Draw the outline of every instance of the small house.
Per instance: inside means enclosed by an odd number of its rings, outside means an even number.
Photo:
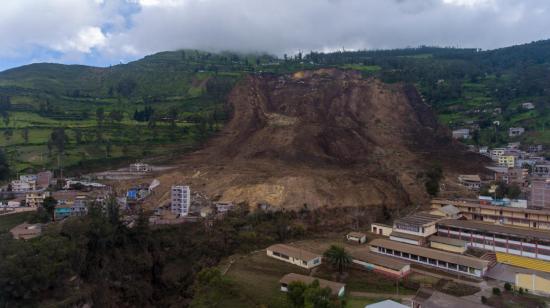
[[[457,129],[452,131],[452,138],[455,139],[469,139],[470,137],[470,130],[466,128],[461,128],[463,129]]]
[[[388,236],[392,233],[392,226],[380,223],[372,223],[371,226],[371,232],[379,235]]]
[[[362,244],[366,242],[366,234],[359,232],[351,232],[346,235],[347,242],[348,241],[357,243]]]
[[[479,175],[459,175],[458,178],[459,183],[463,186],[470,190],[479,190],[481,186],[481,180]]]
[[[318,254],[307,251],[300,248],[295,247],[283,244],[276,244],[271,246],[266,249],[267,256],[289,263],[299,266],[303,268],[310,269],[317,266],[321,264],[322,260],[322,256]]]
[[[286,292],[288,291],[288,285],[294,282],[301,282],[306,284],[310,284],[316,280],[318,281],[321,288],[329,288],[332,295],[340,297],[344,295],[345,291],[345,284],[337,282],[322,279],[314,277],[297,274],[293,273],[289,273],[284,276],[280,279],[281,291]]]
[[[522,135],[525,131],[526,130],[522,127],[513,127],[509,128],[509,137],[516,137]]]

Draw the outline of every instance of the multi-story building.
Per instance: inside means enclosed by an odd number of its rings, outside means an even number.
[[[468,246],[496,252],[498,252],[544,260],[550,260],[550,233],[545,231],[514,227],[488,223],[478,221],[460,220],[445,220],[439,222],[437,226],[437,235],[443,237],[448,237],[461,240],[466,241]]]
[[[505,155],[507,154],[499,156],[497,162],[499,166],[511,168],[515,167],[515,163],[516,157],[515,155]]]
[[[29,181],[15,180],[11,182],[11,188],[13,192],[26,192],[36,190],[36,182],[34,181]]]
[[[50,193],[46,191],[41,191],[43,192],[28,192],[25,197],[25,202],[26,206],[30,207],[37,208],[41,206],[45,198],[49,196],[51,194]]]
[[[437,221],[444,219],[442,216],[435,215],[423,212],[419,212],[394,221],[392,233],[390,235],[391,240],[410,244],[423,245],[426,243],[426,238],[436,232],[436,225]]]
[[[529,203],[530,207],[537,208],[550,209],[550,179],[544,178],[546,179],[533,179],[531,182],[531,191]]]
[[[485,204],[481,204],[476,200],[459,200],[437,199],[432,199],[432,208],[437,209],[448,205],[452,205],[459,209],[463,217],[469,220],[474,220],[486,222],[497,223],[506,225],[539,229],[550,230],[550,210],[539,210],[500,206]]]
[[[191,194],[189,186],[177,185],[179,186],[172,186],[171,191],[171,213],[181,216],[188,216],[190,206]]]
[[[470,190],[479,190],[481,186],[481,181],[480,176],[476,174],[477,175],[459,175],[458,178],[460,184]]]
[[[535,164],[533,167],[532,171],[533,175],[535,175],[541,177],[550,177],[550,165],[548,164]]]
[[[501,155],[502,157],[506,151],[506,149],[504,148],[495,148],[491,150],[490,151],[490,158],[495,161],[498,161],[498,159]]]
[[[53,177],[53,173],[50,171],[46,171],[42,172],[39,172],[36,177],[36,184],[38,188],[48,188],[51,182]]]
[[[37,178],[37,175],[30,174],[28,175],[21,175],[19,176],[19,180],[23,182],[36,182]]]

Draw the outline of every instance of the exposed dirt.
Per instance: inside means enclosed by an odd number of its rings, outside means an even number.
[[[332,69],[301,72],[287,76],[263,75],[249,76],[234,88],[228,100],[233,107],[234,115],[219,136],[209,141],[202,150],[184,157],[177,169],[157,176],[162,184],[152,201],[157,204],[168,199],[168,187],[175,183],[191,184],[193,190],[200,190],[215,199],[237,202],[247,202],[251,207],[261,202],[283,208],[292,208],[330,206],[371,206],[380,209],[383,203],[390,208],[428,202],[421,174],[435,162],[444,166],[446,174],[476,170],[481,167],[481,157],[468,153],[460,146],[451,141],[449,132],[438,124],[429,106],[424,103],[413,87],[398,84],[388,85],[374,79],[363,79],[359,73]]]

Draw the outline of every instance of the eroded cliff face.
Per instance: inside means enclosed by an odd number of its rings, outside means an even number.
[[[414,88],[398,84],[388,85],[374,79],[364,79],[357,72],[332,69],[313,70],[285,76],[265,75],[249,76],[233,89],[228,101],[233,107],[233,117],[220,134],[208,142],[204,149],[183,158],[177,171],[159,176],[164,190],[174,183],[186,183],[215,199],[237,202],[246,202],[252,206],[262,202],[283,208],[292,208],[330,206],[353,206],[394,207],[428,201],[420,174],[436,159],[439,163],[454,162],[452,168],[471,167],[476,162],[462,148],[452,143],[447,130],[439,125],[431,110],[422,100]],[[155,201],[167,200],[168,195],[160,193]]]

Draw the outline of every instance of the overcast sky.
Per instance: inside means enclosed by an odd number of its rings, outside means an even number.
[[[393,48],[424,45],[494,48],[550,38],[550,1],[540,0],[0,0],[0,70],[35,62],[73,63],[104,66],[134,60],[154,52],[184,48],[267,52],[280,55],[297,51],[351,49]]]

